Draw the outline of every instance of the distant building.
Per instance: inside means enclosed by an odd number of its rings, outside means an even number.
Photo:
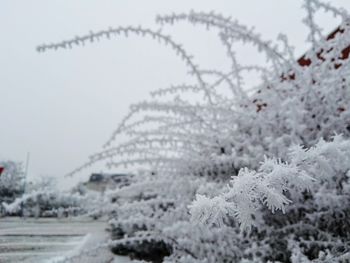
[[[108,189],[113,189],[117,187],[129,185],[130,184],[130,180],[132,175],[128,174],[114,174],[96,173],[92,173],[90,177],[88,182],[87,182],[83,184],[87,189],[100,192],[103,192]]]

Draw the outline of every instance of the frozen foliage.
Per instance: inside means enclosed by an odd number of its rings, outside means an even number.
[[[12,161],[6,161],[2,160],[1,162],[0,160],[0,167],[4,167],[4,171],[2,175],[0,177],[0,200],[1,202],[6,201],[10,201],[14,200],[17,196],[21,195],[23,191],[24,181],[23,182],[24,174],[23,169],[21,163],[16,162]]]
[[[74,216],[89,213],[93,213],[95,208],[98,206],[97,203],[100,199],[90,195],[85,194],[84,196],[77,193],[72,193],[68,191],[61,191],[57,189],[55,181],[53,178],[43,177],[39,181],[29,184],[25,193],[14,200],[10,202],[3,202],[2,205],[5,214],[10,215],[17,215],[35,217],[59,217]]]
[[[349,42],[349,33],[345,15],[339,12],[343,20],[340,29],[335,38],[325,41],[326,37],[318,39],[317,45],[306,54],[304,60],[310,63],[310,67],[302,67],[294,57],[293,48],[289,46],[285,36],[280,36],[281,45],[274,45],[269,41],[264,40],[252,30],[232,20],[213,13],[192,13],[157,17],[160,24],[171,24],[183,20],[218,30],[220,38],[233,66],[226,71],[201,69],[196,65],[192,56],[188,54],[182,46],[174,42],[171,37],[157,31],[153,31],[139,27],[120,27],[94,33],[57,44],[38,46],[39,51],[69,47],[87,42],[120,35],[136,34],[153,37],[160,42],[171,46],[179,56],[188,66],[194,76],[195,83],[172,86],[152,93],[153,99],[130,106],[130,112],[124,119],[106,144],[104,150],[91,156],[91,160],[81,168],[101,160],[108,160],[108,166],[133,165],[147,165],[163,173],[184,174],[189,173],[214,177],[228,177],[244,166],[255,167],[265,154],[283,156],[287,147],[293,143],[311,146],[321,137],[328,139],[336,132],[349,136],[349,93],[347,93],[349,64],[341,60],[343,50]],[[239,64],[232,49],[235,42],[250,44],[266,55],[267,63],[265,67]],[[244,75],[245,71],[257,71],[261,73],[262,83],[259,87],[251,88],[249,92],[244,87]],[[123,133],[131,137],[130,141],[118,145],[114,144],[115,137]],[[188,94],[197,99],[190,102],[184,99]],[[311,1],[307,7],[312,3],[311,15],[316,6],[317,1]],[[312,50],[320,50],[317,55]],[[223,93],[224,88],[229,92]]]
[[[276,43],[266,40],[255,31],[229,18],[213,13],[191,12],[156,17],[162,30],[152,30],[133,26],[111,28],[55,44],[42,45],[36,49],[40,52],[50,49],[68,48],[103,39],[132,34],[153,38],[171,48],[184,62],[193,77],[191,82],[153,91],[151,99],[131,106],[130,110],[99,153],[94,154],[86,164],[78,168],[74,173],[99,161],[107,161],[111,167],[135,165],[144,169],[130,185],[122,187],[108,193],[111,203],[106,211],[111,215],[112,248],[114,252],[157,262],[294,262],[349,262],[350,251],[349,194],[350,80],[349,45],[350,41],[349,16],[346,11],[317,0],[305,0],[303,6],[306,14],[303,21],[309,30],[307,41],[311,48],[301,58],[297,59],[287,37],[281,34]],[[182,21],[216,31],[230,62],[229,68],[222,70],[201,68],[185,48],[163,32],[165,27]],[[266,57],[266,65],[248,65],[238,60],[234,50],[236,43],[250,45]],[[315,22],[315,14],[320,11],[329,12],[340,20],[339,27],[328,36]],[[262,79],[258,87],[248,87],[247,73],[255,72]],[[130,136],[128,141],[118,144],[115,139],[120,135]],[[225,184],[230,177],[230,185]]]
[[[337,197],[332,201],[327,198],[320,197],[330,189],[333,191],[344,183],[348,188],[348,176],[347,174],[350,169],[350,141],[337,136],[332,142],[319,141],[315,146],[307,150],[297,146],[291,148],[286,161],[282,161],[277,159],[265,159],[257,171],[245,169],[242,169],[237,176],[233,176],[229,186],[225,193],[211,199],[201,195],[197,195],[197,199],[191,206],[191,213],[195,220],[207,223],[216,223],[223,222],[226,216],[237,218],[243,229],[248,228],[255,224],[254,220],[259,212],[261,204],[267,206],[274,214],[276,210],[281,210],[284,214],[286,211],[286,206],[292,203],[293,199],[300,197],[301,193],[306,192],[307,194],[321,198],[323,202],[334,202],[335,204],[340,201]],[[348,204],[337,204],[341,206]]]

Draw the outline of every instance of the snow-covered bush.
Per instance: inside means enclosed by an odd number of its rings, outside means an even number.
[[[349,33],[346,13],[327,8],[342,18],[340,30],[333,39],[326,40],[326,36],[321,37],[313,42],[314,46],[305,56],[311,64],[307,67],[302,67],[293,54],[293,49],[289,46],[285,36],[281,35],[279,39],[281,44],[276,46],[260,37],[257,33],[235,21],[213,13],[194,13],[157,17],[160,24],[170,24],[183,20],[218,30],[219,37],[227,51],[232,67],[225,71],[201,69],[196,65],[192,56],[188,54],[183,47],[161,32],[137,27],[119,27],[101,31],[56,44],[39,46],[38,50],[66,48],[92,41],[121,35],[136,34],[152,37],[170,46],[186,63],[194,77],[194,84],[178,85],[152,92],[153,99],[130,106],[130,112],[121,123],[105,146],[104,150],[92,156],[90,161],[84,167],[101,160],[108,160],[108,166],[132,165],[148,165],[162,173],[185,174],[189,173],[208,176],[229,178],[231,174],[246,166],[256,166],[262,160],[264,155],[283,155],[291,143],[311,145],[320,137],[329,138],[336,132],[349,135],[349,105],[348,78],[349,64],[339,58],[349,42]],[[235,42],[251,44],[266,55],[267,64],[264,68],[254,65],[239,65],[232,49]],[[247,91],[243,87],[245,71],[261,71],[262,84]],[[113,144],[115,137],[122,132],[131,137],[128,142],[118,145]],[[322,34],[309,18],[305,22],[312,27],[312,39]],[[307,1],[309,16],[313,15],[317,1]],[[191,101],[183,99],[189,94],[193,97]],[[223,88],[230,92],[222,93]],[[316,7],[326,8],[323,4]],[[321,50],[316,57],[315,51]]]
[[[192,214],[197,220],[207,223],[222,224],[225,216],[237,217],[243,229],[251,227],[254,223],[254,218],[257,218],[256,212],[261,204],[266,205],[274,214],[278,209],[285,213],[287,207],[297,196],[303,200],[302,192],[306,192],[310,195],[314,195],[321,191],[325,194],[327,188],[334,192],[338,187],[342,192],[344,187],[348,190],[346,185],[341,185],[347,183],[350,169],[350,141],[337,136],[332,142],[319,141],[315,146],[309,149],[304,149],[300,146],[292,147],[286,161],[282,161],[278,159],[265,159],[257,171],[245,169],[242,169],[237,176],[233,176],[229,186],[226,192],[216,197],[209,199],[204,196],[198,195],[197,200],[192,206]],[[323,202],[331,202],[338,203],[328,197]],[[344,206],[343,202],[336,205]]]
[[[4,167],[4,171],[0,177],[0,203],[6,201],[13,201],[17,196],[21,195],[23,191],[24,181],[24,174],[23,169],[21,163],[16,162],[12,161],[0,161],[0,167]]]
[[[11,216],[16,215],[34,217],[59,217],[74,216],[86,213],[86,209],[84,208],[84,204],[87,203],[87,198],[80,195],[78,193],[74,194],[68,191],[64,192],[57,189],[54,179],[49,177],[43,177],[36,182],[33,182],[28,185],[26,193],[17,198],[11,202],[2,203],[2,205],[6,214]]]
[[[315,258],[319,257],[319,252],[329,250],[328,254],[334,253],[337,248],[342,247],[341,252],[349,251],[350,247],[347,242],[350,236],[350,225],[348,219],[350,204],[350,140],[345,140],[337,135],[332,142],[319,141],[315,146],[309,149],[304,149],[300,147],[291,147],[287,161],[283,162],[275,159],[266,159],[257,171],[241,170],[238,176],[233,177],[228,188],[221,194],[213,198],[198,195],[196,200],[191,206],[192,217],[195,221],[207,224],[223,225],[231,218],[236,218],[242,229],[247,230],[254,224],[258,229],[269,230],[278,234],[281,241],[285,242],[285,251],[292,255],[294,249],[302,247],[306,254]],[[263,206],[267,207],[276,216],[272,216]],[[267,234],[264,239],[269,239]]]
[[[119,254],[128,254],[137,258],[150,259],[154,260],[169,255],[172,250],[174,233],[167,234],[163,228],[170,227],[175,223],[184,222],[188,222],[189,218],[187,206],[191,201],[199,185],[203,185],[205,181],[199,178],[174,178],[169,176],[149,175],[144,175],[141,180],[131,185],[109,193],[114,202],[110,209],[114,212],[113,217],[110,222],[112,235],[112,239],[117,239],[112,246],[113,251]]]
[[[132,34],[151,37],[171,47],[188,67],[193,78],[191,82],[173,86],[152,92],[152,99],[132,105],[129,113],[114,132],[101,151],[91,156],[90,160],[73,173],[97,162],[107,160],[107,166],[135,165],[144,167],[145,172],[139,174],[135,182],[110,193],[111,230],[114,241],[111,245],[115,252],[155,261],[178,262],[265,262],[269,261],[292,262],[339,262],[349,260],[350,251],[349,240],[350,226],[348,221],[350,196],[348,179],[350,123],[350,64],[348,59],[350,39],[350,15],[344,10],[335,8],[318,0],[305,0],[303,6],[306,12],[304,23],[311,30],[308,39],[311,49],[298,60],[285,35],[280,35],[276,44],[266,40],[253,30],[233,20],[214,13],[191,12],[157,17],[162,29],[167,25],[183,21],[217,31],[231,65],[225,70],[201,68],[185,48],[161,31],[132,26],[111,28],[55,44],[38,46],[37,50],[68,48],[104,38]],[[251,45],[266,56],[266,65],[249,65],[239,62],[233,48],[236,43]],[[315,13],[321,10],[329,12],[340,19],[339,27],[329,35],[325,35],[315,22]],[[256,72],[262,79],[258,87],[246,87],[246,72]],[[120,135],[127,135],[130,139],[125,143],[117,144],[115,138]],[[230,186],[224,186],[230,177]],[[240,231],[255,226],[249,231]]]

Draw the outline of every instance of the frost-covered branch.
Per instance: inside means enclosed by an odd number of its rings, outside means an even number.
[[[333,181],[337,182],[343,180],[350,168],[350,141],[337,136],[331,142],[327,142],[320,140],[314,147],[307,149],[297,146],[290,148],[290,152],[288,157],[288,161],[283,161],[276,159],[265,159],[257,171],[246,169],[240,170],[238,176],[234,176],[230,182],[228,189],[222,194],[211,199],[204,196],[198,195],[196,199],[190,207],[191,213],[194,220],[208,224],[222,224],[227,216],[236,217],[241,226],[241,228],[245,230],[256,224],[256,219],[258,215],[261,204],[267,207],[273,214],[276,210],[280,210],[285,214],[286,206],[292,202],[292,198],[306,190],[312,193],[315,188],[319,188],[325,182],[330,183]]]

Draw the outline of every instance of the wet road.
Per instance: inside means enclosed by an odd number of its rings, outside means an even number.
[[[106,223],[102,221],[93,221],[89,219],[32,219],[10,218],[0,219],[0,262],[13,263],[17,262],[32,263],[77,262],[92,263],[99,263],[116,262],[125,263],[130,261],[122,257],[114,257],[107,248],[96,248],[104,244],[108,237],[108,233],[105,231]],[[70,259],[65,262],[64,259]]]

